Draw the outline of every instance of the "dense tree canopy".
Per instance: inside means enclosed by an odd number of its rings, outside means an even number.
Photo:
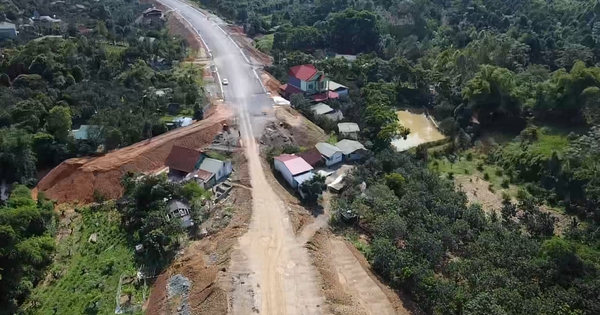
[[[0,207],[0,313],[7,314],[14,314],[18,305],[23,302],[33,287],[44,278],[45,269],[52,261],[52,257],[55,245],[55,241],[51,232],[55,226],[52,203],[41,199],[37,202],[32,199],[29,190],[24,186],[17,186],[13,190],[7,202]]]

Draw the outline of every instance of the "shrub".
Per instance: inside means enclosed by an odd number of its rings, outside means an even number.
[[[468,161],[472,161],[473,157],[473,156],[472,152],[468,152],[466,156],[466,160]]]
[[[481,161],[479,164],[478,162],[476,169],[479,171],[483,171],[484,169],[484,165]]]
[[[487,181],[488,179],[489,181],[490,177],[488,173],[486,172],[485,174],[484,172],[483,179]]]
[[[502,176],[503,174],[503,170],[501,169],[496,169],[495,174],[498,176]]]
[[[454,177],[454,173],[453,172],[449,172],[447,176],[448,176],[448,179],[452,180]]]

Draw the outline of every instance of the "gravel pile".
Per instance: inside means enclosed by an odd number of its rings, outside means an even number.
[[[191,309],[189,304],[188,297],[191,287],[191,283],[189,279],[179,274],[170,277],[167,284],[167,291],[170,299],[176,297],[181,297],[180,304],[177,309],[178,315],[191,315]]]

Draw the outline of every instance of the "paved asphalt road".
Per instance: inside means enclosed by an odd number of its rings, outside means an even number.
[[[265,92],[251,64],[240,52],[238,48],[216,23],[222,22],[219,18],[209,20],[202,14],[183,1],[173,0],[159,0],[164,4],[170,7],[187,20],[200,35],[212,53],[221,79],[225,78],[229,81],[228,85],[223,86],[225,101],[238,110],[240,115],[246,115],[251,118],[254,136],[258,136],[262,131],[262,124],[257,122],[262,114],[263,109],[272,107],[273,101]]]

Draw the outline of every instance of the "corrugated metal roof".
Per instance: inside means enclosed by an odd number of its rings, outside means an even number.
[[[324,93],[313,95],[312,94],[311,99],[318,102],[325,101],[329,99],[337,99],[339,96],[339,94],[335,92],[331,91],[326,91],[328,92]]]
[[[313,178],[314,177],[314,173],[312,172],[307,172],[293,177],[296,182],[297,182],[299,186],[304,182]]]
[[[341,152],[341,150],[337,147],[328,143],[322,142],[318,142],[315,146],[320,153],[324,156],[328,157],[329,158],[333,156],[336,152]]]
[[[199,168],[201,170],[202,170],[215,174],[223,167],[224,162],[216,159],[209,158],[205,158],[202,162]]]
[[[355,132],[359,132],[360,130],[358,124],[350,122],[347,122],[343,123],[338,123],[338,128],[339,132],[348,133]]]
[[[169,209],[171,212],[180,209],[189,209],[189,206],[183,202],[178,200],[171,200],[168,204]]]
[[[6,22],[0,22],[0,29],[16,29],[16,25],[12,23]]]
[[[339,89],[348,89],[347,87],[343,85],[336,82],[330,80],[328,84],[328,90],[333,91],[335,91]]]
[[[93,132],[98,132],[102,129],[101,128],[100,126],[92,125],[81,125],[79,129],[73,130],[71,132],[73,136],[76,140],[85,140],[89,139],[90,133]]]
[[[297,157],[297,156],[290,154],[282,154],[273,158],[276,160],[280,160],[278,161],[285,162],[291,160]]]
[[[335,144],[343,153],[347,155],[352,153],[358,150],[366,150],[366,148],[359,142],[354,140],[344,139]]]
[[[282,161],[287,169],[289,170],[292,175],[298,175],[304,173],[313,169],[313,167],[305,161],[305,160],[298,156],[292,156],[293,158],[286,159],[285,161]]]
[[[304,64],[306,65],[301,65],[295,66],[290,68],[288,75],[292,76],[299,79],[303,81],[307,81],[314,76],[317,72],[318,71],[314,65],[310,64]]]
[[[312,106],[311,109],[316,115],[323,115],[331,112],[335,110],[328,105],[323,103],[319,103]]]
[[[188,173],[194,171],[196,165],[202,155],[202,152],[187,148],[174,145],[171,150],[166,160],[165,165],[170,168]]]

